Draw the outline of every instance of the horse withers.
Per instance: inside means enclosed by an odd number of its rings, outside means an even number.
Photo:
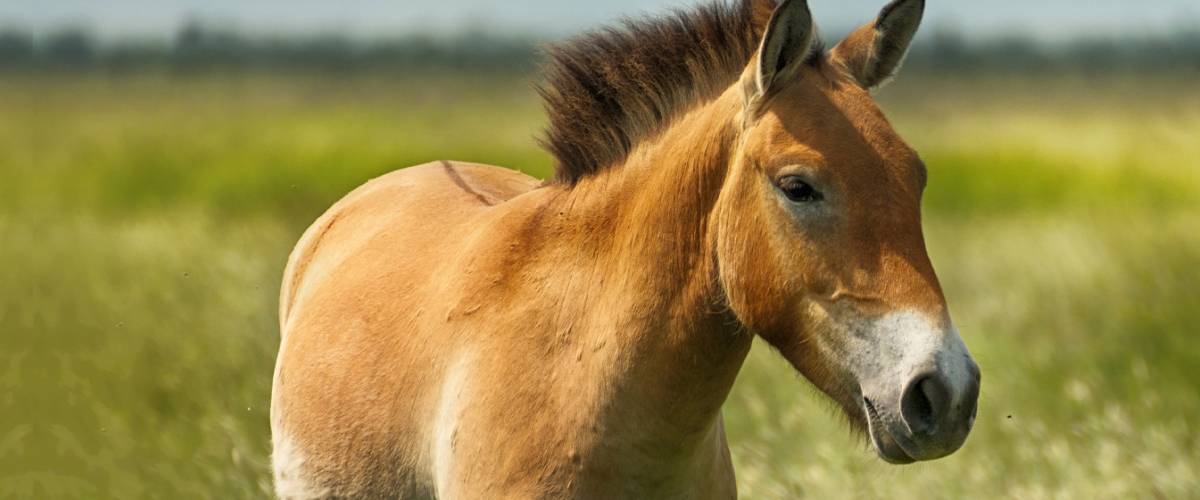
[[[551,49],[542,92],[551,122],[543,143],[557,160],[556,178],[543,183],[510,169],[443,161],[397,171],[369,182],[337,203],[306,232],[289,258],[281,294],[281,346],[275,372],[271,415],[275,484],[280,497],[531,498],[730,498],[737,494],[720,411],[755,336],[771,344],[804,376],[840,406],[854,426],[865,429],[879,457],[893,464],[935,459],[959,449],[973,424],[980,375],[951,321],[921,233],[920,203],[927,171],[916,153],[895,133],[869,94],[897,71],[923,14],[923,0],[898,0],[830,50],[821,48],[805,1],[745,0],[709,5],[578,37]]]

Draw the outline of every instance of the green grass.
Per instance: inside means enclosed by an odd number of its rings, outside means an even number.
[[[395,168],[440,158],[484,161],[545,175],[551,162],[530,140],[543,123],[535,97],[520,79],[469,75],[359,76],[347,78],[262,74],[225,74],[178,78],[161,75],[103,77],[7,75],[0,79],[0,372],[0,498],[243,498],[269,495],[267,403],[277,338],[276,293],[286,254],[305,226],[332,201],[363,180]],[[900,81],[881,95],[895,125],[924,156],[932,174],[925,205],[928,244],[961,332],[985,372],[977,429],[959,453],[935,462],[898,468],[881,463],[822,398],[766,347],[756,346],[725,409],[741,490],[746,498],[839,497],[1185,498],[1200,495],[1200,394],[1200,329],[1200,99],[1182,82],[1163,77],[1102,80],[1059,79]]]

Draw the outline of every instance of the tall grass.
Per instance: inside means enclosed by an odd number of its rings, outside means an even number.
[[[526,82],[484,74],[333,77],[238,73],[190,76],[7,76],[0,84],[0,377],[0,498],[66,498],[259,497],[269,495],[267,403],[276,342],[275,296],[285,256],[304,226],[340,195],[373,175],[441,157],[501,164],[545,176],[551,161],[531,141],[543,120]],[[741,489],[745,498],[832,497],[1186,498],[1200,493],[1200,447],[1195,426],[1200,417],[1200,343],[1195,342],[1200,315],[1200,98],[1180,80],[1138,77],[1106,80],[1044,79],[901,80],[881,96],[897,127],[923,155],[932,173],[925,204],[927,241],[959,328],[985,372],[975,433],[961,452],[937,462],[901,467],[882,464],[824,400],[767,348],[756,346],[725,409]]]

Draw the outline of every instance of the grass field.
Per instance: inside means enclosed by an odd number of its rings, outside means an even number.
[[[440,158],[492,162],[545,176],[551,162],[531,141],[543,121],[534,95],[520,78],[475,75],[362,75],[340,78],[309,75],[225,74],[144,76],[4,75],[0,85],[0,498],[251,498],[269,495],[267,402],[278,334],[275,313],[278,282],[287,253],[308,222],[354,185],[395,168]],[[880,96],[897,127],[924,156],[932,174],[925,209],[928,244],[961,332],[985,372],[978,424],[963,450],[945,460],[904,467],[883,465],[821,397],[762,344],[751,354],[725,410],[741,490],[745,498],[1067,498],[1187,498],[1200,496],[1200,192],[1200,99],[1185,77],[1118,76],[1093,78],[902,78]]]

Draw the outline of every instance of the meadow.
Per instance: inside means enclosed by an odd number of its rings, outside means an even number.
[[[241,72],[0,75],[0,498],[256,498],[270,496],[268,402],[277,341],[276,292],[287,253],[306,225],[347,190],[382,172],[435,159],[467,160],[510,166],[541,177],[551,170],[550,158],[533,144],[544,118],[526,77],[506,74],[370,73],[347,75]],[[884,109],[929,166],[931,178],[923,207],[928,245],[959,329],[984,372],[978,422],[964,449],[944,460],[903,467],[885,465],[814,390],[761,342],[756,345],[724,410],[743,498],[1200,498],[1200,99],[1191,76],[1114,75],[962,76],[906,75],[879,95]]]

